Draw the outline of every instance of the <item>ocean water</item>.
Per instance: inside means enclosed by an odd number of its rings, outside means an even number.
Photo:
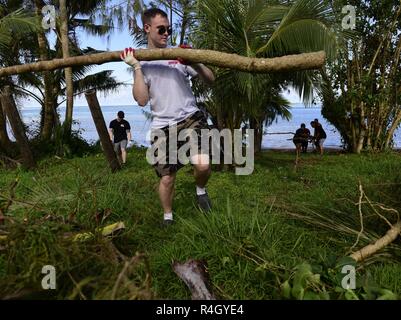
[[[325,147],[336,148],[341,148],[341,141],[340,136],[333,126],[327,123],[322,116],[320,107],[306,108],[301,104],[294,104],[291,110],[292,118],[290,121],[280,119],[265,129],[265,134],[261,144],[263,148],[273,149],[294,148],[292,141],[292,134],[275,134],[279,133],[295,132],[299,127],[301,123],[305,123],[313,135],[313,130],[310,126],[310,122],[316,118],[319,120],[327,134],[327,138],[325,142]],[[102,109],[107,128],[111,120],[116,118],[117,112],[121,110],[125,112],[125,119],[130,122],[132,135],[134,142],[139,145],[149,146],[149,137],[150,121],[147,119],[142,110],[149,111],[149,107],[141,108],[135,105],[125,105],[123,106],[104,106]],[[83,138],[89,142],[94,142],[99,139],[90,111],[88,106],[74,106],[74,111],[73,115],[74,119],[77,123],[73,124],[73,129],[80,130]],[[25,124],[32,125],[40,120],[40,111],[39,107],[23,107],[21,110],[22,117]],[[401,129],[398,129],[395,137],[395,148],[401,148]],[[66,108],[60,107],[59,112],[63,121]]]

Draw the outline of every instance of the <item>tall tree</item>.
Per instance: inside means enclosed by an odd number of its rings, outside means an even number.
[[[401,104],[399,98],[399,85],[401,78],[401,1],[397,0],[371,1],[348,1],[338,0],[333,2],[334,8],[340,17],[342,7],[347,4],[354,6],[357,14],[356,37],[348,41],[346,46],[341,52],[340,58],[322,71],[324,82],[322,93],[323,107],[322,112],[326,119],[333,124],[340,133],[347,148],[356,153],[360,153],[364,148],[369,150],[382,150],[390,148],[394,133],[401,123]]]
[[[41,77],[36,74],[22,75],[19,79],[18,89],[20,93],[32,98],[42,105],[41,132],[40,137],[45,140],[49,139],[53,132],[54,127],[59,125],[59,120],[57,110],[59,104],[59,95],[67,95],[67,103],[65,129],[65,137],[68,137],[71,129],[72,113],[72,108],[68,107],[74,99],[70,98],[78,93],[78,89],[84,81],[87,87],[99,87],[99,91],[105,90],[106,91],[115,89],[116,82],[111,76],[111,72],[103,72],[84,80],[84,73],[89,71],[91,67],[81,67],[79,68],[72,68],[72,81],[73,92],[71,96],[71,79],[68,72],[60,72],[59,70],[52,72],[43,72]],[[113,28],[101,22],[99,25],[94,18],[96,14],[100,9],[102,5],[106,5],[110,0],[89,0],[84,2],[72,0],[65,3],[67,7],[68,33],[69,54],[78,55],[96,51],[94,49],[86,50],[80,50],[79,39],[75,33],[78,28],[82,31],[98,36],[108,35]],[[58,58],[63,55],[63,50],[60,23],[59,18],[56,31],[57,35],[55,50],[50,49],[48,40],[44,29],[42,27],[37,33],[37,44],[32,46],[31,53],[34,57],[39,57],[39,60],[50,60],[54,58]],[[50,3],[40,0],[34,0],[35,9],[39,22],[43,18],[41,10],[43,6]],[[36,88],[35,91],[25,88],[28,86]],[[65,91],[64,83],[70,89]],[[95,83],[95,78],[98,83]]]
[[[2,1],[0,4],[0,66],[5,67],[13,65],[20,64],[23,59],[23,55],[21,55],[21,51],[27,51],[29,47],[25,41],[31,33],[38,31],[40,27],[35,17],[26,11],[23,7],[23,1],[14,0],[16,1]],[[0,104],[0,150],[7,154],[13,154],[15,148],[11,142],[7,130],[7,119],[5,111],[5,106]],[[0,87],[10,86],[11,94],[14,93],[15,78],[9,77],[3,77],[0,81]]]
[[[192,35],[198,47],[211,49],[238,54],[249,57],[274,57],[291,54],[325,50],[329,59],[336,55],[338,43],[332,28],[334,21],[333,15],[326,1],[314,0],[279,1],[253,0],[222,0],[218,1],[208,0],[199,0],[198,7],[198,22]],[[242,124],[246,124],[255,130],[257,144],[255,149],[260,151],[264,125],[268,124],[278,115],[289,117],[288,102],[280,96],[279,92],[290,84],[294,86],[306,102],[310,102],[312,98],[312,91],[316,82],[317,73],[312,71],[294,72],[282,75],[269,75],[251,74],[230,70],[215,69],[216,77],[216,83],[210,92],[202,95],[207,98],[206,104],[214,114],[218,127],[224,126],[231,129],[239,128]]]
[[[43,71],[44,93],[44,99],[43,122],[41,128],[41,138],[44,140],[50,140],[55,122],[55,117],[57,117],[56,110],[55,112],[52,96],[53,98],[53,89],[52,74],[48,71]],[[43,28],[37,32],[37,37],[39,52],[39,61],[45,61],[50,59],[49,52],[48,42],[45,35],[45,31]],[[35,0],[36,14],[40,24],[42,20],[42,9],[45,4],[43,0]]]
[[[32,169],[36,167],[36,162],[34,158],[28,142],[28,139],[26,135],[24,126],[19,114],[18,110],[13,97],[11,88],[9,86],[5,86],[0,94],[1,105],[3,106],[7,116],[8,117],[21,154],[24,167],[28,169]]]
[[[64,126],[64,131],[66,136],[70,135],[73,117],[73,102],[74,98],[73,89],[73,76],[71,66],[64,69],[65,74],[66,88],[67,103],[66,108],[66,112]],[[61,39],[63,58],[67,58],[70,56],[68,29],[69,12],[67,10],[66,0],[59,0],[60,8],[60,27]]]

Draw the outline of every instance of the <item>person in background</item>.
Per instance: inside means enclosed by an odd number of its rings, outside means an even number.
[[[304,123],[302,123],[300,129],[297,130],[301,130],[300,133],[300,135],[302,139],[301,147],[302,149],[302,153],[307,153],[308,143],[311,137],[311,134],[309,129],[308,129]]]
[[[314,130],[313,140],[317,150],[320,154],[321,155],[323,155],[323,146],[324,142],[327,137],[327,136],[322,126],[318,121],[316,118],[315,120],[311,122],[311,125]]]
[[[297,129],[295,134],[293,138],[293,141],[296,147],[297,160],[302,150],[302,153],[306,153],[308,144],[308,140],[310,137],[310,133],[309,129],[307,129],[305,124],[303,123],[302,123],[299,129]]]
[[[126,150],[128,142],[131,140],[131,129],[130,125],[128,121],[124,120],[125,115],[123,111],[119,111],[117,114],[117,118],[111,121],[109,125],[109,133],[110,139],[114,145],[114,149],[118,157],[121,164],[124,165],[126,164],[127,156],[127,152]]]

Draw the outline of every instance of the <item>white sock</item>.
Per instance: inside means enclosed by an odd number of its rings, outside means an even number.
[[[206,194],[206,189],[205,187],[203,188],[196,186],[196,191],[197,195],[201,195]]]
[[[169,213],[164,213],[164,220],[173,220],[173,213],[171,212],[167,212]]]

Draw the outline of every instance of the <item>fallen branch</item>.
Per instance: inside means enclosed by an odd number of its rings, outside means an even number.
[[[399,221],[389,230],[387,231],[386,235],[379,239],[374,243],[366,246],[360,250],[357,251],[350,255],[350,257],[354,259],[355,261],[359,262],[371,256],[394,241],[398,236],[401,232],[401,221]]]
[[[326,56],[324,51],[315,52],[284,56],[275,58],[250,58],[238,55],[209,50],[185,49],[175,48],[173,49],[139,49],[135,51],[135,55],[140,61],[163,60],[174,60],[179,57],[193,63],[203,63],[219,67],[233,69],[246,72],[259,73],[282,72],[287,72],[297,70],[301,70],[320,69],[324,64]],[[36,72],[49,71],[69,67],[95,64],[99,65],[103,63],[121,61],[120,55],[121,51],[108,52],[86,55],[71,57],[64,59],[57,59],[21,65],[12,66],[0,69],[0,77],[30,72]]]
[[[375,209],[375,204],[373,204],[364,192],[361,183],[359,183],[359,187],[360,195],[359,200],[357,204],[360,217],[361,229],[359,233],[355,244],[351,247],[350,252],[355,248],[364,232],[364,227],[362,209],[362,201],[364,197],[367,202],[377,215],[388,224],[390,228],[386,235],[379,239],[374,243],[370,244],[359,250],[351,254],[350,257],[359,262],[371,256],[391,243],[396,239],[401,232],[401,222],[398,218],[396,225],[391,224],[389,220]],[[386,211],[396,212],[398,215],[398,211],[394,209],[390,210],[386,208],[385,212]]]

